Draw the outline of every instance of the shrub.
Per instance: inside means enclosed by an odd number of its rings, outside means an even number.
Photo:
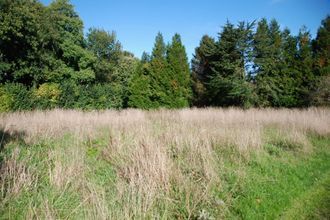
[[[90,110],[95,109],[107,109],[114,108],[118,109],[123,107],[123,100],[121,96],[118,94],[121,94],[121,88],[111,84],[98,84],[94,85],[88,85],[80,86],[79,89],[79,95],[76,103],[75,106],[77,108]]]
[[[10,108],[13,102],[13,100],[12,96],[8,93],[4,87],[0,87],[0,112],[6,112],[11,110]]]
[[[44,109],[48,109],[53,108],[58,106],[59,100],[61,94],[61,90],[60,89],[59,84],[53,83],[45,83],[41,85],[40,85],[38,89],[36,89],[33,91],[33,95],[35,103],[35,107],[37,108]]]
[[[59,107],[67,109],[71,109],[74,108],[79,97],[80,88],[73,82],[71,81],[66,81],[61,84],[60,87],[61,92],[59,100]]]
[[[13,111],[26,110],[30,110],[32,106],[31,96],[31,92],[22,84],[14,83],[8,83],[0,87],[0,111]]]

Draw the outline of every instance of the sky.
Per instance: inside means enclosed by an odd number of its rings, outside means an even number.
[[[211,36],[216,37],[227,20],[235,24],[241,21],[250,21],[258,20],[264,17],[269,20],[275,18],[279,23],[282,29],[288,27],[295,36],[304,24],[314,38],[318,28],[325,17],[330,14],[330,0],[70,0],[84,23],[85,33],[92,27],[101,28],[110,32],[115,31],[118,39],[122,44],[124,49],[133,53],[137,57],[141,57],[142,51],[151,52],[155,39],[156,34],[161,31],[166,42],[170,42],[172,37],[175,33],[179,33],[185,46],[189,60],[193,57],[194,50],[198,45],[203,35],[207,34]],[[46,5],[50,4],[51,0],[41,0]]]

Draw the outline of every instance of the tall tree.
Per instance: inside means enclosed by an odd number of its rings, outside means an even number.
[[[36,84],[43,79],[43,66],[42,53],[44,52],[43,41],[46,26],[43,25],[43,21],[45,10],[44,6],[35,1],[24,0],[20,1],[15,0],[13,1],[5,0],[0,2],[0,75],[0,82],[19,82],[29,86]]]
[[[248,106],[251,104],[252,90],[251,84],[247,82],[246,65],[250,62],[250,52],[249,45],[251,42],[251,36],[253,24],[247,23],[241,23],[236,27],[228,21],[219,34],[217,43],[208,37],[204,37],[199,48],[196,49],[195,59],[193,60],[194,84],[194,92],[199,91],[208,97],[208,104],[218,106],[227,106],[231,105],[244,106]]]
[[[276,20],[272,20],[268,26],[267,19],[262,19],[258,24],[255,36],[254,37],[254,67],[255,71],[254,74],[256,77],[256,88],[258,96],[259,101],[259,105],[264,106],[278,106],[281,100],[280,95],[281,92],[279,86],[281,82],[280,74],[281,62],[281,32],[278,24]]]
[[[93,81],[95,78],[95,74],[93,67],[96,61],[96,57],[92,53],[85,49],[84,37],[83,32],[83,22],[75,11],[73,6],[69,0],[55,0],[49,5],[48,9],[50,18],[55,29],[57,34],[56,39],[56,51],[57,59],[63,61],[60,66],[61,68],[57,71],[62,74],[73,79],[78,83],[87,83]]]
[[[199,46],[195,50],[194,58],[192,60],[192,78],[193,84],[192,82],[193,98],[193,104],[200,107],[204,106],[209,105],[209,101],[207,93],[207,85],[210,80],[210,77],[212,73],[211,64],[215,58],[215,54],[217,46],[216,45],[215,40],[207,35],[204,35],[201,40]]]
[[[122,54],[121,45],[116,38],[116,34],[114,32],[110,33],[106,31],[101,29],[91,28],[87,36],[87,48],[98,58],[94,66],[97,81],[103,83],[111,81],[112,76],[115,68],[119,64],[119,60]]]
[[[297,66],[299,77],[295,77],[295,80],[300,83],[298,86],[298,100],[300,101],[300,105],[305,106],[310,105],[311,101],[311,91],[315,91],[316,81],[315,72],[313,68],[313,57],[312,44],[311,37],[309,31],[308,32],[305,26],[299,32],[298,38],[298,43]]]
[[[282,80],[280,83],[282,93],[280,97],[280,101],[279,105],[287,107],[299,106],[302,102],[299,96],[300,90],[301,81],[302,77],[298,67],[298,47],[297,49],[298,41],[298,37],[292,36],[290,30],[286,27],[281,34],[281,60],[279,65],[280,69],[279,76]]]
[[[166,46],[162,34],[158,33],[156,37],[154,46],[151,57],[150,66],[150,72],[151,94],[151,100],[154,108],[165,107],[172,107],[171,92],[171,74],[172,76],[171,70],[166,59]]]
[[[177,108],[181,107],[185,107],[189,106],[189,104],[191,97],[191,82],[190,73],[187,55],[184,47],[181,41],[181,37],[179,34],[175,34],[172,39],[172,41],[168,48],[167,54],[167,58],[172,75],[171,82],[171,86],[172,106]]]
[[[151,99],[152,93],[151,89],[150,68],[150,64],[146,62],[145,63],[141,62],[140,62],[132,76],[132,77],[129,83],[128,92],[128,107],[144,109],[149,109],[154,107],[155,106]]]
[[[316,67],[319,75],[326,75],[330,73],[330,21],[330,16],[328,15],[322,22],[321,26],[318,30],[316,38],[313,44],[314,46],[315,55],[316,59]]]
[[[330,16],[328,15],[322,22],[321,26],[318,30],[316,38],[313,43],[313,49],[315,58],[314,65],[316,77],[318,77],[316,86],[314,91],[312,91],[313,96],[312,98],[313,104],[322,105],[330,105],[330,47]]]

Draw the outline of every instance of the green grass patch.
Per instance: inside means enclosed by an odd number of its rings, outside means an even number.
[[[255,155],[244,167],[245,173],[245,178],[241,179],[240,190],[236,191],[236,195],[233,195],[234,199],[230,205],[230,210],[228,217],[237,217],[243,219],[272,219],[281,218],[284,212],[290,208],[296,200],[300,198],[305,192],[311,190],[310,194],[319,191],[318,185],[319,181],[325,178],[329,178],[330,162],[329,139],[319,139],[312,136],[311,141],[314,145],[314,150],[312,154],[307,157],[301,153],[294,153],[286,150],[281,147],[271,146],[271,150],[267,153]],[[316,199],[322,200],[323,198],[316,197]],[[227,184],[233,184],[230,180]]]

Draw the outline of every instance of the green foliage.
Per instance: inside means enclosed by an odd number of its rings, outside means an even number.
[[[76,103],[79,97],[80,91],[80,87],[77,85],[76,85],[74,81],[65,81],[60,84],[61,95],[60,93],[60,95],[58,105],[59,103],[59,107],[67,109],[71,109],[75,108]]]
[[[61,91],[59,85],[60,84],[52,83],[45,83],[41,85],[38,88],[33,91],[33,98],[35,107],[36,107],[40,109],[50,109],[58,106],[61,93]]]
[[[311,99],[313,104],[321,105],[325,105],[329,106],[330,104],[329,86],[330,70],[330,51],[329,47],[330,43],[330,16],[328,15],[322,22],[321,26],[318,30],[316,38],[313,43],[313,49],[315,58],[314,63],[316,76],[320,77],[316,81],[312,90],[312,95]]]
[[[91,28],[90,30],[89,28],[89,32],[87,35],[87,46],[89,50],[90,50],[99,58],[105,59],[109,61],[114,61],[118,60],[119,57],[121,52],[121,44],[117,41],[115,32],[110,33],[106,31],[101,29]]]
[[[46,49],[43,48],[44,44],[45,31],[47,28],[43,20],[45,17],[45,10],[44,6],[36,1],[30,1],[24,0],[20,1],[14,0],[16,1],[2,1],[0,13],[0,43],[1,65],[2,73],[5,73],[0,77],[2,82],[20,82],[24,84],[29,85],[36,83],[43,78],[43,62],[40,53]]]
[[[72,42],[71,44],[82,45],[84,39],[83,34],[83,23],[78,14],[74,10],[74,6],[70,2],[70,0],[55,0],[49,5],[48,9],[52,20],[52,24],[58,32],[58,37],[60,38],[60,42],[63,42],[65,40]]]
[[[120,87],[117,87],[110,84],[97,84],[93,85],[79,86],[79,97],[78,95],[77,100],[75,103],[75,108],[83,109],[88,110],[99,109],[122,108],[123,104],[123,100],[121,98],[119,94],[122,92]]]
[[[200,96],[195,101],[199,105],[229,106],[234,105],[244,107],[252,106],[254,97],[253,94],[252,87],[247,80],[246,68],[251,59],[250,54],[251,32],[253,27],[253,23],[240,23],[238,27],[234,27],[231,23],[227,22],[219,36],[218,40],[215,41],[207,36],[204,36],[198,48],[196,48],[196,54],[193,61],[194,91],[195,95]]]
[[[13,102],[13,99],[11,95],[7,93],[7,92],[4,87],[0,87],[0,112],[6,112],[11,110],[11,106]]]
[[[133,74],[132,78],[129,84],[128,107],[144,109],[148,109],[154,107],[152,106],[151,95],[151,90],[149,72],[149,64],[147,63],[144,64],[140,63]]]
[[[167,107],[171,107],[171,96],[170,98],[172,72],[169,67],[169,65],[166,59],[166,48],[164,40],[162,34],[158,33],[156,37],[154,47],[152,52],[150,64],[149,68],[149,72],[151,93],[150,98],[152,102],[152,108]]]
[[[201,38],[199,47],[196,48],[194,57],[192,61],[192,72],[193,86],[192,86],[194,97],[193,104],[197,106],[202,106],[209,105],[209,102],[207,84],[209,83],[210,77],[212,73],[211,64],[215,58],[216,44],[214,39],[206,35]]]
[[[330,56],[330,52],[329,48],[330,42],[330,16],[328,15],[322,22],[321,26],[318,30],[316,38],[313,45],[316,57],[315,64],[319,74],[323,75],[325,74],[329,74]]]
[[[32,109],[32,104],[33,106],[31,93],[23,84],[11,83],[7,83],[0,87],[0,111],[17,111],[28,110]]]
[[[312,102],[313,105],[320,106],[330,106],[330,75],[325,75],[327,76],[323,76],[316,82],[317,84],[318,85],[316,90],[312,92],[311,96]]]
[[[132,78],[134,74],[139,63],[139,61],[133,56],[129,54],[122,54],[119,59],[118,61],[118,65],[114,66],[113,72],[110,79],[110,84],[115,88],[117,88],[118,93],[116,93],[117,98],[121,100],[122,100],[122,106],[120,106],[125,108],[128,107],[129,93],[129,84],[132,80]],[[141,79],[136,79],[139,80]]]
[[[172,39],[172,41],[167,50],[167,58],[171,72],[173,75],[171,80],[171,84],[172,106],[178,108],[188,107],[190,102],[192,93],[191,88],[190,70],[189,69],[188,59],[186,53],[185,48],[182,44],[181,40],[181,36],[179,34],[175,34]]]
[[[313,57],[309,32],[304,27],[300,32],[298,37],[293,37],[288,29],[281,31],[277,22],[273,20],[268,24],[266,20],[262,19],[258,24],[257,30],[254,36],[253,47],[254,57],[254,73],[256,84],[256,91],[258,95],[258,106],[290,107],[305,106],[310,105],[310,93],[315,83],[315,72],[313,68]]]
[[[96,62],[94,67],[97,74],[95,79],[99,82],[109,82],[114,71],[115,66],[117,66],[120,62],[119,60],[121,56],[122,51],[121,50],[121,44],[117,41],[115,32],[109,33],[104,30],[100,29],[91,28],[87,36],[87,48],[98,58]]]

